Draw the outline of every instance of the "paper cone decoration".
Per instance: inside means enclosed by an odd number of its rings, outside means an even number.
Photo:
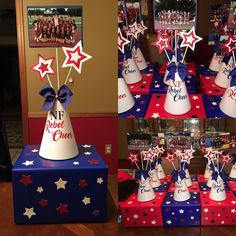
[[[125,112],[129,110],[135,105],[135,101],[124,79],[122,78],[118,78],[118,112],[119,114]]]
[[[184,179],[187,186],[188,187],[192,186],[192,182],[191,177],[189,173],[188,169],[185,169],[185,173],[186,175],[185,179]]]
[[[178,73],[176,71],[175,76],[175,81],[171,80],[170,84],[168,88],[164,104],[164,109],[169,113],[175,115],[179,115],[187,113],[191,108],[191,105],[187,90],[186,88],[185,81],[182,81]]]
[[[207,187],[211,188],[213,184],[212,175],[212,171],[210,171],[210,175],[207,182]]]
[[[157,172],[159,180],[160,179],[164,179],[166,177],[165,173],[161,164],[157,164],[155,168]]]
[[[215,79],[215,83],[219,86],[224,88],[228,88],[230,84],[230,81],[229,74],[233,68],[233,61],[232,57],[231,57],[227,65],[226,65],[224,61],[222,62],[221,67]]]
[[[52,108],[48,113],[46,124],[44,130],[43,136],[39,152],[40,156],[46,159],[53,160],[64,160],[72,158],[79,154],[76,142],[68,112],[63,107],[61,103],[56,99]]]
[[[156,188],[162,185],[161,184],[161,183],[158,177],[158,175],[156,169],[151,169],[153,170],[150,170],[148,174],[149,174],[150,178],[150,183],[152,187],[152,188]]]
[[[231,117],[236,118],[236,87],[235,85],[231,87],[229,87],[227,88],[223,96],[219,105],[220,108],[222,112],[223,112],[227,115]]]
[[[145,179],[142,174],[141,176],[141,180],[139,181],[139,185],[137,197],[137,200],[141,202],[145,202],[153,200],[155,198],[155,194],[149,180],[149,178],[147,178]]]
[[[210,167],[208,163],[207,164],[205,168],[204,177],[205,179],[209,179],[211,176]]]
[[[127,84],[133,84],[141,81],[142,79],[141,73],[140,72],[133,58],[129,58],[123,62],[123,69],[122,74]]]
[[[234,164],[231,169],[229,176],[231,178],[236,178],[236,164]]]
[[[132,55],[135,62],[136,63],[139,70],[143,70],[147,68],[147,63],[140,49],[141,48],[137,48],[137,50],[134,46],[132,49]]]
[[[191,196],[185,182],[185,179],[183,179],[181,180],[178,176],[178,180],[175,183],[174,197],[173,197],[175,201],[181,202],[190,199]]]
[[[220,71],[221,65],[221,64],[223,57],[222,55],[217,55],[217,53],[214,53],[213,57],[212,58],[211,62],[209,66],[209,69],[216,72]]]
[[[216,182],[216,180],[213,180],[213,182],[209,197],[211,197],[209,198],[215,201],[224,201],[226,198],[226,194],[223,181],[221,177],[220,176],[219,174]]]

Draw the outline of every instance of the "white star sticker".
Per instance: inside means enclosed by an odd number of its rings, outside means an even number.
[[[198,109],[201,107],[198,105],[195,107]]]
[[[221,220],[221,224],[224,224],[226,222],[222,221]]]
[[[149,210],[152,212],[155,210],[152,208]]]
[[[38,152],[38,149],[33,149],[31,152],[36,153],[34,152]]]
[[[85,196],[82,201],[84,204],[84,205],[91,204],[90,198]]]
[[[212,102],[213,107],[214,106],[217,106],[217,103],[216,102]]]
[[[141,95],[136,95],[134,96],[136,99],[141,98]]]
[[[85,155],[91,155],[91,152],[84,152]]]
[[[144,224],[146,224],[146,221],[141,222]]]
[[[34,212],[34,208],[33,207],[31,208],[25,208],[25,212],[22,214],[28,217],[29,219],[33,216],[37,214]]]
[[[206,213],[209,212],[208,208],[206,208],[202,210]]]
[[[198,100],[200,98],[197,96],[193,96],[192,99],[194,100]]]
[[[171,220],[167,220],[167,224],[170,224],[168,225],[172,224],[172,221]]]
[[[236,210],[236,209],[232,209],[231,212],[231,213],[235,214]]]
[[[133,217],[134,219],[138,219],[138,215],[136,214],[134,214]]]
[[[67,181],[65,181],[61,178],[59,178],[59,180],[55,182],[54,182],[57,186],[57,190],[60,189],[65,189],[65,184],[66,186]]]
[[[90,148],[92,146],[90,145],[86,144],[81,146],[84,148]]]
[[[135,110],[138,112],[140,112],[141,109],[139,108]]]
[[[156,104],[156,107],[159,107],[160,105],[161,104]]]
[[[156,118],[160,117],[159,113],[152,113],[154,114],[150,117],[155,118]]]
[[[155,88],[159,88],[160,86],[161,85],[157,84],[156,83]]]
[[[151,220],[151,224],[155,225],[157,223],[154,219],[152,222]]]
[[[33,165],[34,161],[28,161],[28,160],[22,163],[22,164],[26,166]]]
[[[101,178],[97,178],[97,182],[98,184],[102,184],[104,182],[102,178],[100,177]]]
[[[172,215],[175,215],[175,212],[172,212]]]
[[[194,218],[194,216],[192,216],[189,218],[193,220]]]
[[[79,165],[79,162],[78,161],[74,161],[73,164],[74,165]]]
[[[44,187],[37,187],[37,192],[42,193],[44,191],[43,188]]]
[[[184,210],[182,209],[180,209],[179,212],[180,214],[184,214]]]
[[[134,202],[130,201],[128,203],[129,205],[133,203]]]
[[[168,205],[172,203],[170,201],[166,201],[167,206]]]
[[[236,201],[232,201],[232,204],[236,204]]]

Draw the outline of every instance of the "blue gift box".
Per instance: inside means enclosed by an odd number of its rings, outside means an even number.
[[[157,187],[158,188],[153,188],[154,192],[167,192],[170,185],[170,182],[161,182],[161,186]]]
[[[228,116],[220,110],[219,106],[220,100],[221,102],[221,97],[219,96],[215,96],[203,95],[202,97],[206,114],[207,117],[210,118],[231,118]]]
[[[166,94],[168,87],[163,81],[164,77],[163,75],[158,75],[160,74],[156,73],[154,74],[154,78],[150,88],[150,93],[153,93]],[[186,85],[188,92],[188,93],[193,94],[198,93],[197,85],[196,81],[196,77],[193,75],[188,75],[186,79],[185,80]]]
[[[147,74],[152,73],[157,73],[158,71],[158,67],[159,67],[157,62],[147,62],[148,67],[140,72]]]
[[[19,224],[36,223],[53,223],[76,222],[98,222],[105,221],[107,217],[107,178],[108,168],[96,150],[92,145],[79,145],[79,155],[72,159],[60,161],[52,161],[41,158],[38,153],[39,145],[27,145],[22,152],[12,170],[12,178],[13,190],[15,223]]]
[[[138,95],[134,95],[135,103],[134,107],[128,111],[123,113],[120,113],[118,116],[121,118],[143,118],[145,115],[148,108],[149,103],[151,98],[151,95],[141,94],[143,95],[136,94]]]
[[[197,70],[197,74],[201,76],[216,76],[217,74],[217,72],[212,71],[209,69],[209,65],[202,64],[200,65],[196,65]]]
[[[182,202],[178,202],[173,199],[173,193],[167,193],[163,201],[162,206],[162,210],[163,226],[196,226],[201,224],[201,213],[200,196],[199,192],[191,192],[191,197],[189,200]]]
[[[210,189],[207,185],[207,182],[198,182],[200,190],[201,191],[211,191],[211,187]],[[227,183],[224,183],[224,186],[226,191],[230,190],[230,189]]]

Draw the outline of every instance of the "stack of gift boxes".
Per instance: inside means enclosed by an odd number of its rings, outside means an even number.
[[[153,188],[155,196],[150,199],[140,197],[140,185],[137,193],[133,193],[128,199],[120,203],[120,212],[122,216],[122,222],[125,227],[169,226],[179,226],[216,225],[236,225],[236,182],[235,161],[231,162],[233,163],[230,174],[224,181],[224,188],[218,186],[215,188],[214,184],[218,183],[220,176],[225,165],[231,160],[228,155],[223,155],[223,165],[219,164],[220,170],[218,173],[210,170],[209,165],[206,165],[205,173],[201,175],[202,174],[188,176],[187,171],[187,168],[181,168],[187,165],[191,155],[190,151],[188,150],[174,154],[167,154],[166,160],[173,165],[174,169],[172,175],[164,175],[160,180],[161,184],[159,188]],[[145,170],[145,153],[143,153],[139,163],[137,158],[130,158],[131,162],[137,166],[137,172],[143,171],[142,166],[143,164]],[[175,168],[173,156],[181,158],[179,168]],[[185,171],[184,181],[181,183],[181,174],[181,169]],[[212,152],[210,149],[206,154],[205,157],[211,156]],[[143,192],[147,193],[149,189],[146,184],[146,188],[143,188]],[[214,175],[218,176],[216,182],[212,181]],[[149,180],[152,185],[153,176],[149,175]],[[136,177],[139,181],[139,183],[142,182],[137,173]],[[185,182],[187,186],[187,192],[182,183]],[[163,182],[168,187],[163,190]],[[178,172],[178,177],[177,182],[175,179]],[[157,174],[159,169],[156,167]]]

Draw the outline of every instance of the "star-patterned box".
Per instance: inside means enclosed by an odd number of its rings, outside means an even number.
[[[235,181],[229,180],[231,181],[227,181],[227,184],[231,190],[235,192],[236,190],[236,181]]]
[[[76,222],[98,222],[105,221],[107,217],[107,204],[106,200],[107,192],[107,178],[108,168],[96,150],[94,146],[90,145],[79,145],[79,155],[72,159],[60,161],[51,161],[41,158],[38,153],[39,145],[27,145],[22,152],[12,170],[12,180],[13,188],[14,208],[15,224],[42,223],[53,223]]]
[[[199,192],[200,191],[199,187],[198,182],[192,182],[192,185],[189,187],[188,188],[189,192]],[[172,182],[168,190],[168,192],[174,192],[175,188],[175,184],[176,183]]]
[[[167,192],[169,188],[170,184],[170,182],[161,182],[161,186],[154,188],[153,187],[154,192]]]
[[[145,118],[204,118],[206,117],[203,103],[202,99],[202,95],[196,94],[189,94],[189,96],[192,108],[191,109],[188,113],[181,115],[172,115],[165,111],[164,106],[165,98],[166,94],[153,94],[146,113]]]
[[[201,191],[211,191],[211,187],[210,189],[207,185],[207,182],[198,182],[200,190]],[[230,189],[228,185],[228,183],[224,183],[225,190],[229,190]]]
[[[201,224],[204,225],[235,225],[236,223],[236,198],[233,193],[232,191],[226,191],[226,200],[224,201],[219,201],[219,202],[211,200],[209,197],[209,191],[202,191],[204,192],[200,192],[201,202],[202,207],[201,214]]]
[[[157,93],[166,94],[168,87],[169,86],[165,84],[163,80],[165,76],[156,74],[154,76],[154,80],[152,82],[150,89],[150,93]],[[186,85],[188,92],[188,93],[193,94],[194,92],[194,94],[198,92],[196,80],[196,77],[193,75],[188,75],[186,79],[185,80]]]
[[[173,199],[173,193],[168,192],[165,197],[162,204],[162,210],[163,226],[196,226],[201,224],[201,210],[200,197],[200,193],[198,192],[190,192],[191,196],[192,197],[188,200],[183,202],[178,202]]]
[[[166,193],[162,192],[156,192],[156,198],[150,201],[146,202],[141,202],[137,201],[137,193],[135,193],[129,197],[126,201],[121,204],[120,208],[122,216],[122,221],[124,226],[127,227],[137,227],[158,226],[162,226],[162,220],[161,205]]]
[[[212,71],[209,69],[209,65],[206,65],[202,64],[200,65],[196,65],[198,75],[203,76],[216,76],[217,74],[217,72]]]

